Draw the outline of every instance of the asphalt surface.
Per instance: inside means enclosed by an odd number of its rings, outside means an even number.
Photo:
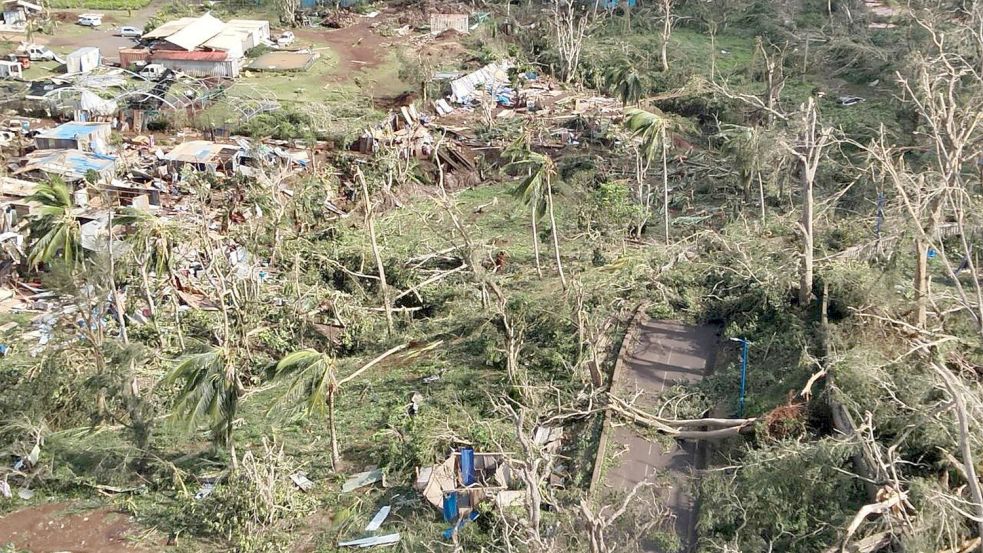
[[[711,326],[688,326],[676,322],[642,319],[635,341],[627,352],[624,365],[613,385],[615,394],[622,398],[630,398],[637,390],[642,392],[634,405],[651,413],[657,413],[660,395],[677,383],[692,383],[701,380],[712,364],[719,340],[719,329]],[[663,441],[666,445],[647,439],[628,424],[612,427],[608,443],[609,455],[615,457],[614,465],[605,471],[603,483],[608,490],[628,492],[639,482],[649,479],[659,484],[657,495],[673,511],[676,532],[686,551],[692,550],[695,539],[696,505],[690,492],[694,471],[702,461],[700,448],[693,442]],[[660,552],[659,548],[654,544],[642,543],[643,551]]]

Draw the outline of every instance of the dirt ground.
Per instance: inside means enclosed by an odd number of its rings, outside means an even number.
[[[18,550],[25,550],[36,553],[70,552],[75,553],[142,552],[151,550],[134,543],[129,539],[139,534],[139,529],[127,517],[108,508],[104,508],[83,512],[76,512],[71,503],[52,503],[28,508],[0,517],[0,546],[12,545]]]
[[[118,59],[118,49],[135,45],[134,39],[117,36],[120,26],[133,26],[141,29],[164,3],[164,0],[155,0],[143,8],[130,12],[123,10],[93,10],[89,9],[61,10],[53,10],[53,16],[60,24],[53,35],[37,34],[33,42],[46,45],[60,53],[67,53],[84,46],[99,47],[102,57],[112,59]],[[80,13],[104,13],[103,25],[97,28],[82,27],[76,24],[77,18]]]
[[[304,28],[296,30],[295,34],[299,42],[311,42],[327,44],[338,59],[338,65],[335,69],[335,77],[338,81],[349,80],[353,72],[374,68],[382,64],[389,47],[391,40],[374,33],[370,27],[372,20],[365,20],[346,28],[338,29],[312,28]]]

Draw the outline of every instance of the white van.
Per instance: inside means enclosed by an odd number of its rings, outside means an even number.
[[[96,27],[102,25],[102,14],[83,14],[78,17],[77,24],[84,26]]]
[[[167,68],[160,64],[149,64],[140,70],[138,74],[145,79],[152,81],[158,81],[168,74]]]

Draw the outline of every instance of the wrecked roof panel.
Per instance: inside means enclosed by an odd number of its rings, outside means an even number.
[[[68,122],[51,129],[44,130],[37,135],[42,138],[69,140],[95,133],[105,132],[111,125],[106,122]]]
[[[38,170],[47,173],[60,175],[71,178],[82,178],[91,170],[102,173],[115,167],[116,157],[75,150],[43,150],[28,154],[26,166],[13,173],[18,174]]]
[[[169,42],[190,52],[221,32],[225,28],[225,23],[208,13],[205,14],[165,39]]]
[[[165,156],[165,160],[189,163],[203,163],[208,162],[218,155],[224,150],[238,150],[239,148],[235,146],[224,144],[219,144],[209,141],[198,140],[185,142],[176,146],[169,152]]]
[[[161,25],[150,32],[143,35],[143,39],[159,39],[166,38],[183,29],[198,18],[192,17],[184,17],[176,20],[167,22]]]

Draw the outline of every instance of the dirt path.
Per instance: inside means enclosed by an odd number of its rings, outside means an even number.
[[[69,552],[74,553],[106,553],[110,552],[133,553],[149,551],[134,544],[129,538],[137,533],[138,529],[126,516],[105,508],[87,511],[74,510],[71,503],[51,503],[28,508],[0,517],[0,546],[13,545],[18,551],[25,550],[35,553]]]
[[[668,321],[658,321],[642,317],[631,342],[627,344],[624,363],[616,373],[612,391],[620,397],[629,397],[637,390],[643,392],[635,404],[645,411],[656,412],[659,395],[677,383],[692,383],[701,380],[712,363],[719,339],[717,327],[705,326],[694,327]],[[682,551],[691,551],[695,540],[695,504],[690,492],[694,470],[703,461],[695,443],[665,440],[661,443],[646,438],[629,425],[612,426],[607,438],[607,458],[615,458],[614,465],[606,470],[602,483],[605,489],[627,492],[639,482],[649,479],[662,483],[660,494],[675,516],[675,531],[684,547]],[[642,543],[643,550],[656,552],[660,550],[653,544]]]

